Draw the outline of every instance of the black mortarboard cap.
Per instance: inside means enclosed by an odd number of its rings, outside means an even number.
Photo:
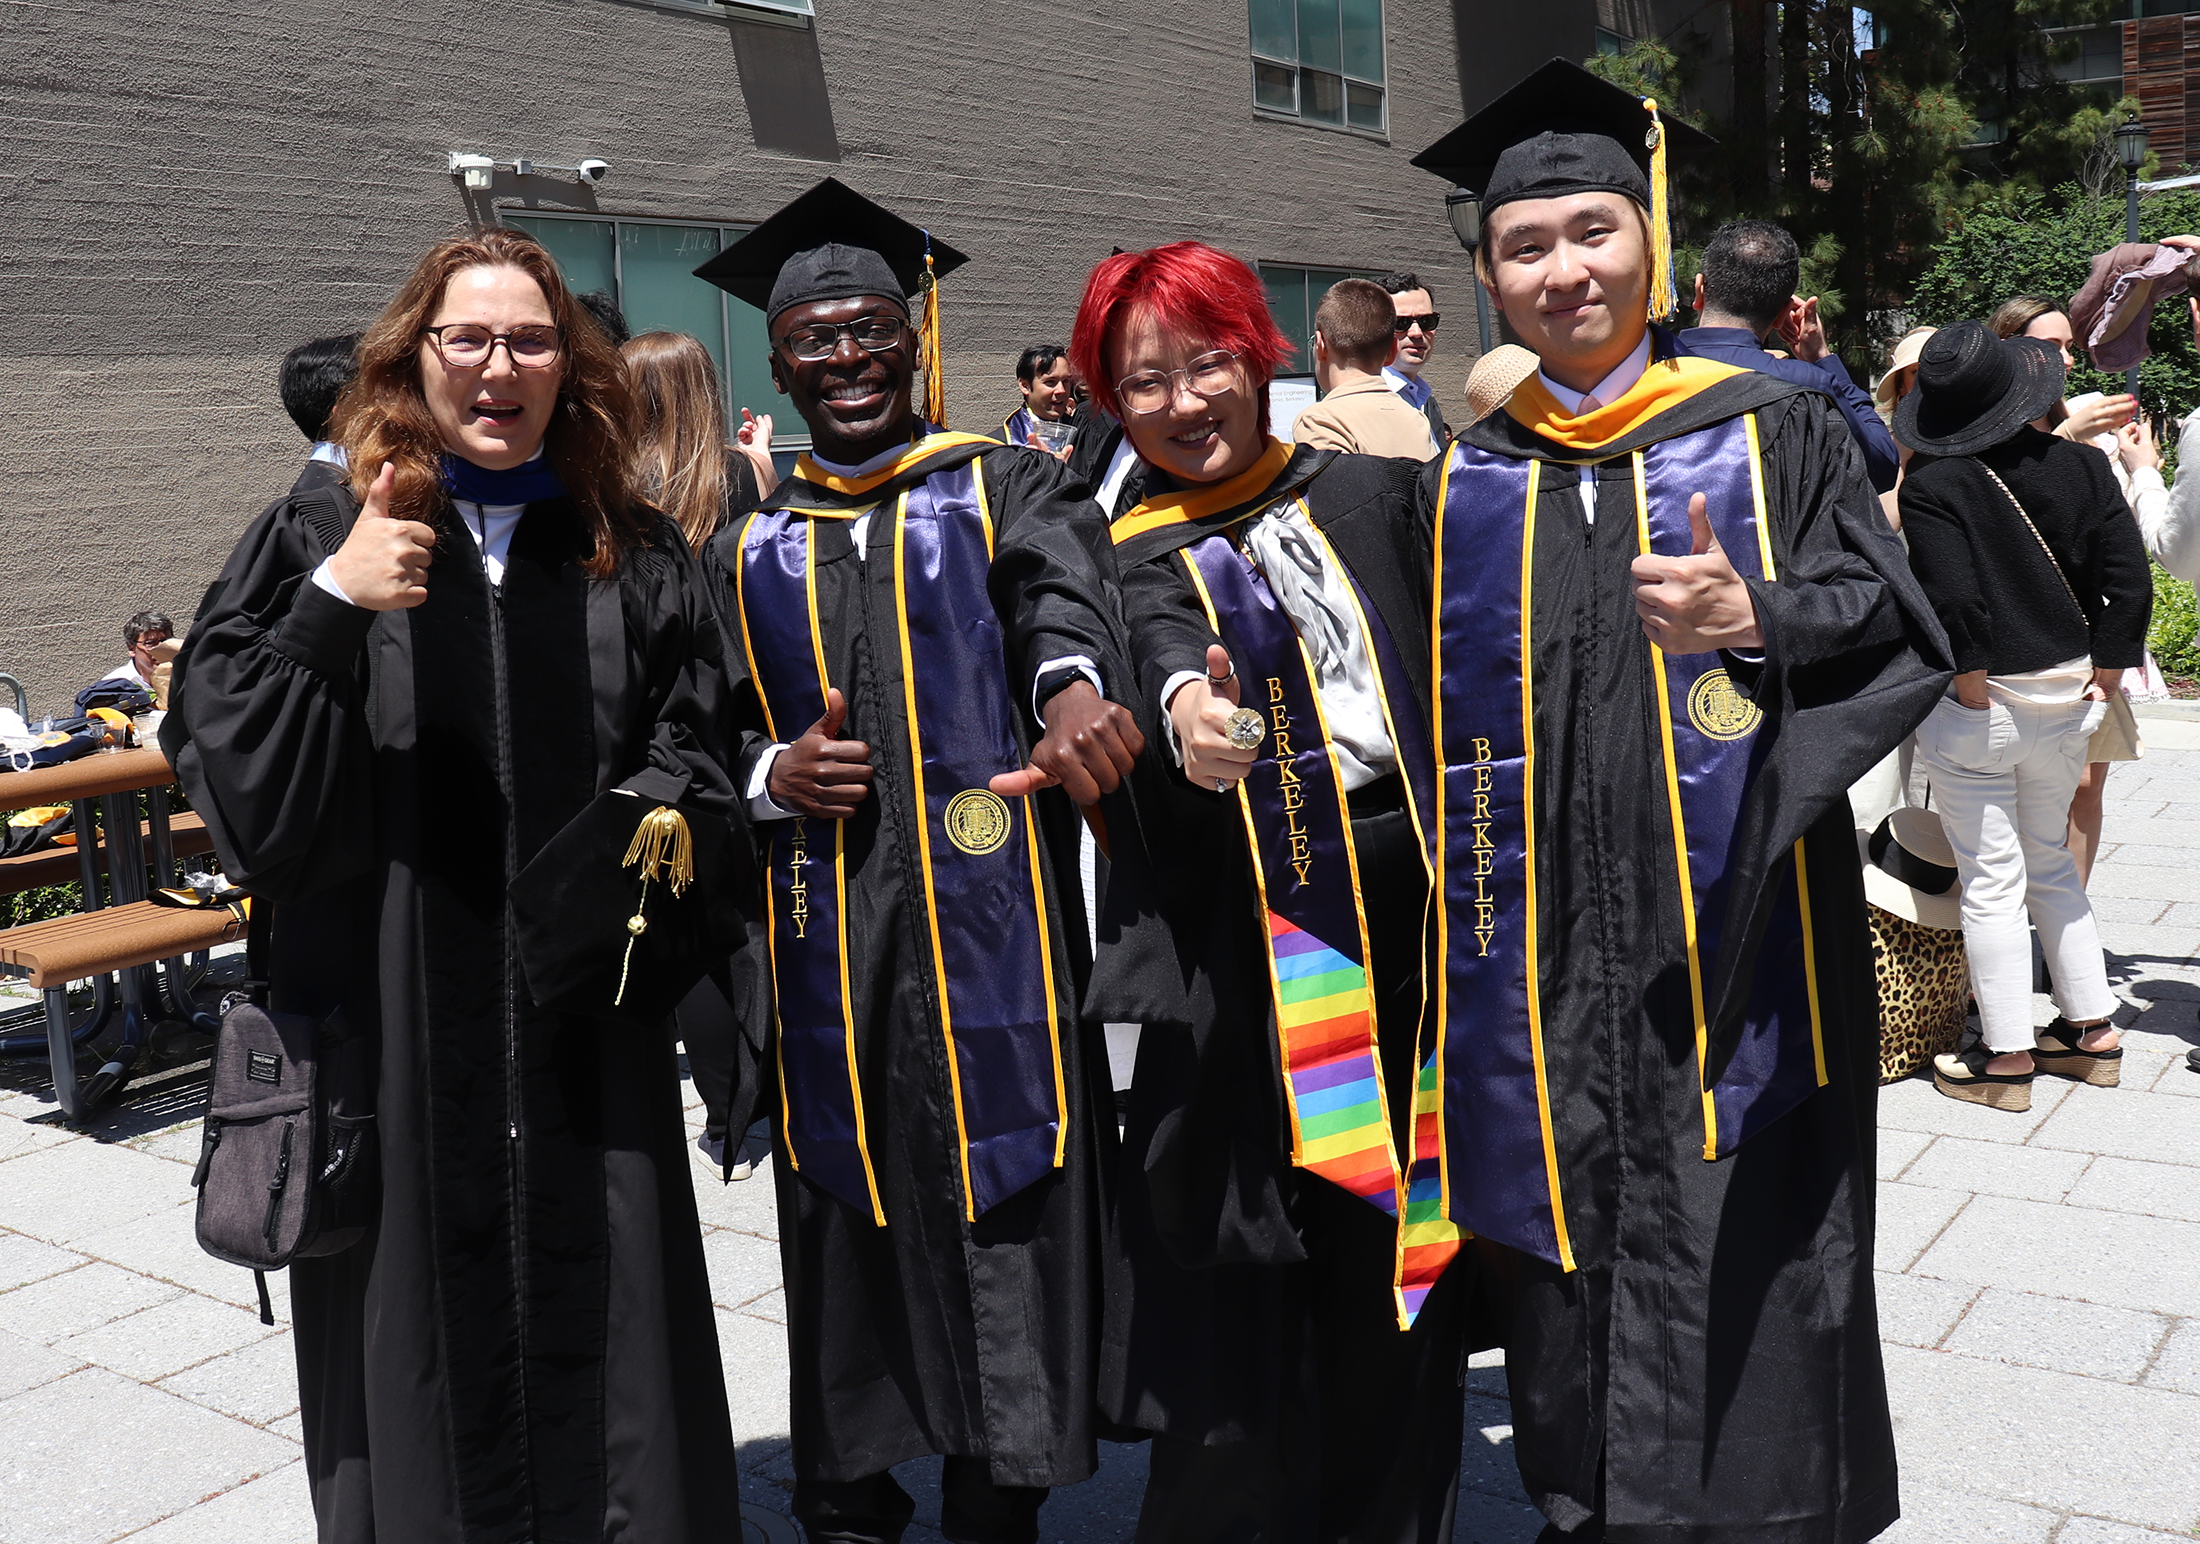
[[[967,262],[965,255],[829,176],[772,215],[764,222],[694,270],[695,274],[766,312],[767,322],[792,305],[881,293],[903,299],[919,291],[928,247],[935,277],[943,276]]]
[[[1554,57],[1413,159],[1411,164],[1479,192],[1485,221],[1502,203],[1599,191],[1623,193],[1650,207],[1652,202],[1653,127],[1664,136],[1667,157],[1685,157],[1714,147],[1715,140],[1675,118],[1653,113],[1647,101],[1568,60]]]

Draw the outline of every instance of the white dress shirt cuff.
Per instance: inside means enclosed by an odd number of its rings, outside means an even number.
[[[760,755],[752,771],[745,794],[750,818],[761,822],[793,818],[796,812],[780,808],[770,797],[768,791],[769,775],[780,754],[789,748],[788,743],[773,743]]]
[[[323,560],[312,572],[311,579],[314,584],[328,593],[347,604],[356,605],[334,578],[331,570],[333,561],[332,557]]]
[[[1105,695],[1105,689],[1095,661],[1084,655],[1072,655],[1051,659],[1045,662],[1034,676],[1034,715],[1044,727],[1044,704],[1037,699],[1038,684],[1052,674],[1065,670],[1074,670],[1092,685],[1096,692]]]
[[[1198,671],[1180,671],[1172,674],[1166,681],[1160,698],[1164,709],[1161,717],[1164,734],[1171,756],[1180,768],[1183,763],[1183,756],[1169,708],[1176,694],[1184,685],[1209,679],[1203,669]]]

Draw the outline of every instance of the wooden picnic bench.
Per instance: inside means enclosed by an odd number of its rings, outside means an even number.
[[[166,792],[174,773],[157,747],[99,753],[53,767],[0,775],[0,812],[70,803],[77,844],[0,860],[0,895],[77,879],[83,887],[84,911],[0,930],[0,975],[22,979],[42,992],[44,1031],[0,1036],[0,1056],[45,1054],[51,1063],[58,1102],[66,1119],[78,1119],[120,1088],[135,1068],[165,1001],[171,1017],[203,1030],[215,1028],[217,1016],[194,1000],[185,979],[185,959],[242,936],[243,926],[228,908],[178,909],[149,902],[152,872],[164,886],[176,882],[176,859],[212,851],[211,835],[197,814],[169,815]],[[122,1014],[122,1042],[97,1071],[79,1084],[75,1053],[108,1025],[118,1007]],[[72,1020],[67,995],[70,982],[92,981],[94,1003]],[[138,820],[135,795],[147,791],[147,820]]]

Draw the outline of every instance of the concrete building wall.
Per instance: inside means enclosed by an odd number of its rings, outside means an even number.
[[[149,604],[186,618],[247,520],[288,485],[304,447],[275,400],[276,361],[298,340],[361,326],[432,239],[497,207],[589,209],[640,216],[751,222],[830,172],[976,256],[943,290],[953,425],[986,429],[1007,410],[1014,355],[1027,341],[1066,337],[1084,274],[1110,248],[1200,235],[1255,261],[1419,270],[1448,314],[1434,375],[1446,398],[1457,401],[1473,346],[1468,268],[1441,210],[1442,185],[1406,163],[1460,117],[1463,68],[1524,68],[1554,51],[1583,53],[1586,34],[1547,35],[1470,0],[1388,0],[1388,140],[1263,119],[1252,111],[1246,6],[1138,0],[1075,9],[971,0],[818,0],[814,31],[606,0],[513,0],[492,8],[403,0],[380,6],[180,0],[155,12],[88,3],[0,0],[0,140],[9,217],[0,226],[0,596],[0,667],[25,677],[42,712],[118,660],[120,621]],[[470,204],[445,168],[450,150],[612,163],[601,186],[500,172],[486,204]]]

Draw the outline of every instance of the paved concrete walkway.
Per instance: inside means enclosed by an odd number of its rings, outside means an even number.
[[[1880,1311],[1902,1458],[1905,1520],[1884,1538],[1910,1544],[2123,1544],[2192,1536],[2200,1517],[2200,1087],[2182,1058],[2200,1031],[2200,721],[2148,722],[2149,758],[2113,774],[2104,852],[2092,886],[2127,1024],[2124,1088],[2103,1091],[2042,1080],[2025,1117],[1956,1105],[1919,1080],[1883,1091],[1881,1108]],[[51,1125],[52,1100],[18,1067],[0,1103],[0,1543],[277,1544],[311,1540],[288,1326],[258,1324],[249,1274],[207,1259],[193,1242],[187,1175],[199,1147],[192,1086],[154,1091],[81,1134]],[[746,1500],[758,1515],[751,1539],[786,1538],[787,1489],[785,1328],[769,1170],[722,1188],[699,1162],[695,1168]],[[1486,1356],[1470,1377],[1460,1544],[1528,1544],[1540,1525],[1518,1490],[1502,1369]],[[1108,1446],[1096,1480],[1055,1496],[1042,1516],[1046,1539],[1111,1544],[1131,1535],[1144,1473],[1143,1449]],[[920,1507],[912,1544],[938,1544],[935,1464],[904,1469]],[[288,1313],[281,1276],[274,1278],[277,1319]]]

